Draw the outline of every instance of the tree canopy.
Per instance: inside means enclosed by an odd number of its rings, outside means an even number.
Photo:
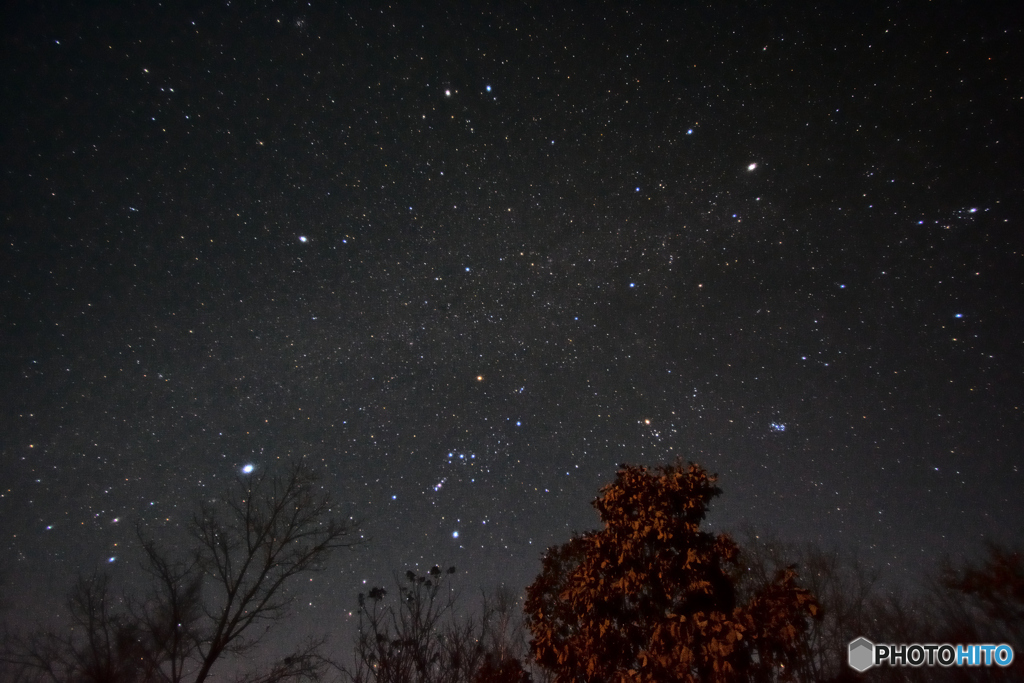
[[[678,462],[650,472],[646,467],[623,465],[613,483],[605,486],[594,503],[604,528],[573,537],[568,543],[547,550],[541,573],[527,591],[526,611],[534,655],[540,664],[554,673],[557,683],[583,681],[700,681],[787,680],[787,668],[797,659],[808,619],[820,611],[814,596],[798,585],[793,568],[782,569],[744,601],[737,599],[739,547],[725,533],[715,536],[700,529],[712,499],[720,494],[713,476],[697,465]]]

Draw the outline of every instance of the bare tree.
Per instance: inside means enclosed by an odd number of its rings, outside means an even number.
[[[177,682],[182,680],[196,651],[201,638],[203,611],[202,595],[204,574],[196,554],[187,561],[169,559],[154,541],[144,539],[140,529],[139,535],[146,556],[141,568],[150,578],[148,591],[140,602],[128,595],[126,603],[133,622],[137,625],[144,680]]]
[[[527,657],[529,648],[525,618],[519,596],[511,589],[501,584],[493,593],[483,595],[483,606],[484,620],[489,626],[486,632],[487,639],[486,644],[488,651],[500,661],[511,660],[522,661]]]
[[[1009,643],[1018,651],[1024,650],[1024,552],[989,543],[986,549],[986,556],[979,565],[968,563],[959,569],[946,562],[937,583],[952,597],[948,616],[945,620],[949,633],[947,637]]]
[[[1007,643],[1018,653],[1009,667],[959,668],[951,669],[949,679],[959,681],[1003,681],[1024,679],[1024,662],[1018,654],[1024,650],[1024,552],[990,543],[986,548],[984,556],[973,562],[968,561],[957,567],[948,558],[942,562],[939,572],[932,577],[929,585],[928,606],[930,610],[930,639],[934,642],[967,643]]]
[[[193,520],[191,531],[198,544],[194,563],[218,589],[204,600],[202,636],[197,641],[199,668],[193,680],[197,683],[205,681],[213,665],[224,653],[241,654],[250,650],[266,634],[266,628],[283,619],[294,596],[282,590],[285,584],[298,574],[325,569],[326,561],[333,550],[354,545],[352,538],[355,526],[352,520],[337,518],[331,498],[322,492],[318,480],[302,461],[297,461],[283,477],[257,476],[240,480],[234,493],[213,504],[203,503]]]
[[[785,543],[772,533],[766,533],[747,528],[739,534],[742,539],[740,565],[742,577],[738,585],[742,594],[755,592],[768,583],[777,572],[789,566],[799,567],[801,584],[820,601],[822,610],[819,618],[809,620],[801,645],[805,655],[796,661],[798,680],[821,681],[841,680],[849,671],[846,661],[846,650],[849,642],[859,636],[876,633],[875,620],[884,606],[877,573],[867,568],[854,557],[846,557],[811,544],[802,546]]]
[[[529,683],[534,676],[523,667],[529,658],[528,634],[525,617],[519,596],[505,585],[501,585],[491,594],[483,594],[482,640],[485,650],[484,659],[475,673],[473,683]]]
[[[800,546],[782,543],[773,536],[747,531],[744,547],[745,583],[756,585],[776,567],[797,563],[804,585],[821,600],[822,618],[809,624],[803,646],[806,652],[795,675],[798,680],[835,682],[863,680],[899,682],[1017,680],[1021,675],[1015,670],[927,667],[878,667],[859,675],[847,666],[847,648],[851,641],[861,636],[880,643],[955,643],[1012,641],[1012,632],[995,628],[1011,610],[1014,576],[1021,577],[1019,554],[1015,566],[1012,553],[997,549],[990,551],[990,558],[981,570],[971,565],[956,570],[948,561],[938,575],[924,574],[908,586],[899,583],[884,585],[877,573],[849,554],[826,550],[812,544]],[[1017,579],[1018,595],[1024,581]]]
[[[125,615],[113,610],[109,577],[101,574],[90,577],[80,577],[70,592],[67,602],[71,627],[65,632],[42,631],[23,636],[5,633],[3,657],[5,679],[17,681],[51,681],[55,683],[102,683],[139,680],[138,649],[135,627]]]
[[[352,683],[522,683],[531,680],[522,667],[520,658],[525,649],[524,633],[516,599],[507,591],[499,589],[495,596],[484,595],[482,612],[476,616],[458,615],[456,611],[457,594],[451,584],[454,566],[445,571],[435,566],[424,576],[408,570],[403,578],[396,577],[398,597],[394,605],[386,600],[387,590],[377,587],[359,596],[359,628],[356,638],[353,666],[343,668],[344,678]]]
[[[149,578],[149,589],[140,597],[127,594],[117,610],[106,578],[79,582],[71,596],[72,627],[64,634],[45,632],[7,639],[3,660],[25,680],[84,681],[91,683],[186,682],[202,683],[223,658],[248,654],[287,616],[295,595],[285,589],[297,575],[323,570],[333,550],[358,545],[357,523],[336,513],[335,506],[308,465],[297,459],[280,475],[265,473],[239,478],[234,487],[214,502],[202,502],[188,529],[192,543],[189,553],[176,554],[155,541],[143,539],[143,568]],[[327,668],[315,640],[244,680],[259,683],[320,679]]]

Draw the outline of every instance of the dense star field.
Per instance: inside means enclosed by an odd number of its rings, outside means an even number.
[[[1024,99],[1021,17],[962,3],[806,4],[445,3],[434,6],[226,2],[191,11],[174,4],[71,3],[3,10],[1,250],[0,263],[0,514],[5,602],[22,618],[51,620],[75,574],[105,568],[129,582],[137,565],[136,529],[169,535],[248,466],[260,472],[287,456],[305,456],[373,540],[304,587],[301,618],[320,627],[346,621],[358,592],[402,569],[457,565],[463,587],[526,586],[537,575],[544,549],[598,523],[590,502],[623,462],[657,465],[682,457],[721,475],[712,529],[773,528],[785,539],[848,549],[897,578],[917,575],[944,555],[973,557],[987,539],[1013,543],[1024,537],[1021,161]]]

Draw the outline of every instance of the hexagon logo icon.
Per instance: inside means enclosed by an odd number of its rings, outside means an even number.
[[[859,672],[862,672],[873,666],[874,650],[874,644],[863,637],[859,638],[849,643],[848,660],[849,666]]]

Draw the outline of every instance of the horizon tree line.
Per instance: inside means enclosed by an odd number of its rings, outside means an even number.
[[[679,461],[655,469],[626,464],[593,502],[602,526],[545,551],[540,574],[522,594],[504,587],[482,596],[477,610],[460,607],[453,568],[395,574],[392,591],[379,586],[357,596],[358,626],[348,657],[335,657],[325,637],[305,640],[265,665],[229,675],[236,683],[463,683],[721,681],[975,681],[1024,679],[1024,558],[1020,551],[990,544],[982,561],[956,567],[946,560],[930,569],[918,594],[883,589],[877,572],[838,553],[812,545],[797,546],[748,530],[739,544],[728,534],[711,535],[701,527],[711,501],[721,494],[714,476],[696,464]],[[189,547],[180,550],[139,533],[146,589],[116,595],[108,575],[79,576],[68,594],[68,623],[64,629],[18,630],[5,626],[0,654],[0,678],[15,683],[193,683],[225,679],[226,672],[249,660],[292,616],[295,594],[288,589],[299,576],[324,571],[334,551],[365,546],[357,520],[343,515],[306,462],[296,458],[279,470],[244,476],[213,502],[200,502],[188,526]],[[1006,642],[1019,654],[1009,669],[874,668],[859,675],[846,665],[846,644],[862,635],[876,642]]]

